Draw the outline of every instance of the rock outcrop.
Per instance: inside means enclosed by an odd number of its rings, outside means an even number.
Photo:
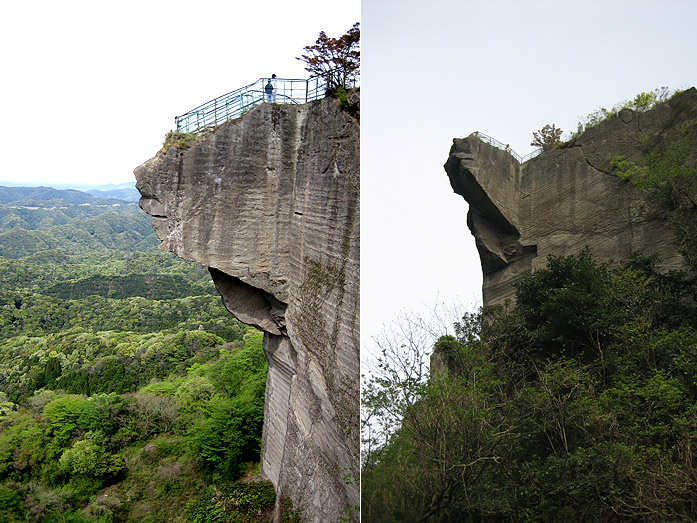
[[[199,135],[189,149],[170,148],[136,169],[137,187],[142,195],[140,206],[150,215],[163,248],[185,259],[207,265],[226,306],[237,318],[264,331],[264,347],[269,363],[262,448],[262,474],[271,479],[280,497],[289,498],[302,513],[303,521],[338,521],[349,506],[359,504],[359,485],[344,478],[359,474],[359,121],[339,107],[337,99],[329,98],[303,105],[261,105],[239,118]]]
[[[618,179],[611,166],[612,159],[621,156],[639,164],[643,162],[645,153],[652,145],[679,136],[686,122],[694,122],[697,117],[697,90],[692,88],[644,113],[623,109],[617,115],[591,128],[572,141],[521,164],[508,152],[483,141],[475,135],[454,140],[445,168],[454,190],[469,202],[468,225],[475,238],[482,264],[484,305],[496,304],[514,298],[515,290],[512,284],[523,275],[545,265],[548,255],[567,255],[577,253],[587,245],[599,261],[620,261],[636,250],[648,255],[658,254],[664,268],[683,268],[683,261],[678,251],[674,234],[664,218],[653,211],[644,194]]]

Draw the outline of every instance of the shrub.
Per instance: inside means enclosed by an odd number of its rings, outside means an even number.
[[[545,150],[548,150],[557,147],[560,142],[560,138],[563,131],[553,125],[546,125],[541,129],[539,131],[533,132],[533,139],[530,145],[534,146],[541,147]]]
[[[232,523],[255,523],[271,520],[271,514],[275,501],[275,492],[272,484],[268,481],[254,481],[250,482],[236,482],[229,485],[224,485],[219,489],[211,486],[200,499],[188,501],[187,506],[187,514],[189,523],[211,523],[219,521],[224,521]]]
[[[19,517],[21,516],[22,508],[22,500],[18,491],[8,484],[0,484],[0,521],[20,521]]]
[[[175,131],[169,131],[165,137],[162,148],[160,150],[161,153],[166,151],[172,147],[179,149],[188,149],[196,139],[195,134],[186,133],[182,133]]]
[[[665,86],[649,92],[643,92],[636,95],[632,100],[620,102],[616,104],[609,110],[605,108],[598,108],[580,119],[576,133],[572,134],[572,139],[576,137],[586,130],[611,117],[615,116],[623,109],[630,109],[641,112],[647,111],[660,104],[681,91],[675,90],[671,90]]]
[[[517,305],[493,308],[465,318],[455,329],[457,336],[442,336],[435,347],[448,372],[433,374],[417,399],[406,406],[389,403],[403,421],[389,441],[362,458],[362,521],[541,521],[696,520],[697,471],[692,458],[691,442],[697,429],[697,384],[697,344],[696,283],[687,276],[676,273],[659,274],[655,269],[657,260],[636,255],[614,269],[596,262],[586,249],[575,256],[549,258],[546,267],[522,278],[517,286]],[[403,387],[397,380],[384,382],[383,387]],[[407,358],[400,358],[397,368],[405,369]],[[369,413],[380,417],[379,409]]]

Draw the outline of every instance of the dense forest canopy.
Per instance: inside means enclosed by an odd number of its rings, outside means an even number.
[[[103,521],[196,521],[251,520],[274,505],[274,491],[268,482],[239,483],[234,480],[258,471],[267,365],[261,345],[262,333],[235,320],[224,308],[206,269],[157,250],[158,241],[147,217],[133,202],[97,198],[78,191],[59,191],[48,188],[0,188],[0,521]]]
[[[697,476],[692,449],[697,433],[697,286],[693,277],[678,273],[662,274],[655,271],[655,260],[635,256],[614,270],[595,262],[587,250],[576,256],[550,258],[547,268],[537,271],[517,284],[517,305],[497,306],[476,315],[467,315],[455,327],[455,336],[443,336],[436,342],[431,378],[411,384],[411,401],[404,403],[399,427],[384,445],[373,445],[364,457],[362,480],[363,521],[438,521],[689,520],[697,519]],[[383,374],[383,380],[374,378],[363,398],[366,409],[379,418],[394,388],[404,390],[405,381]]]

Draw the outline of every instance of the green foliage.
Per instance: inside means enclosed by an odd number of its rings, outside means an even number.
[[[224,355],[219,361],[210,367],[210,376],[219,388],[225,388],[230,400],[219,396],[209,397],[207,409],[209,416],[200,418],[191,428],[188,433],[188,438],[201,462],[211,471],[222,474],[227,477],[234,477],[240,474],[244,462],[257,458],[261,449],[261,431],[263,423],[265,381],[267,370],[267,364],[261,346],[261,339],[256,335],[255,342],[237,353]],[[189,383],[195,383],[196,391],[193,395],[209,395],[212,388],[209,381],[195,377],[190,379]],[[188,389],[185,394],[190,394]],[[192,397],[191,401],[197,401]]]
[[[344,108],[348,108],[348,93],[346,89],[342,87],[338,87],[340,88],[337,88],[334,94],[339,101],[340,107]]]
[[[545,150],[556,148],[560,143],[560,139],[563,131],[553,125],[546,125],[541,129],[539,131],[533,132],[533,139],[530,145],[534,146],[541,147]]]
[[[182,478],[184,463],[190,463],[187,477],[200,482],[238,477],[244,470],[245,463],[259,460],[264,404],[266,364],[258,335],[248,337],[248,347],[230,352],[220,352],[217,360],[193,366],[184,376],[170,382],[172,387],[158,387],[153,383],[142,392],[125,396],[114,393],[87,396],[40,392],[36,397],[32,411],[24,408],[11,412],[0,428],[0,480],[37,481],[50,485],[66,485],[81,496],[61,501],[61,511],[68,513],[67,507],[80,505],[106,485],[115,483],[129,489],[129,484],[149,483],[154,490],[153,497],[163,503],[186,482]],[[101,497],[100,502],[91,504],[89,509],[94,515],[136,510],[135,505],[119,503],[109,509]],[[226,389],[225,375],[235,376],[237,388],[229,393]],[[251,372],[241,378],[235,360]],[[207,338],[208,333],[196,331],[191,338]],[[161,397],[151,393],[159,390],[165,391]],[[24,500],[31,507],[39,501]],[[133,454],[138,445],[144,449]],[[53,509],[43,508],[48,515]]]
[[[647,151],[644,166],[638,166],[620,156],[614,158],[611,165],[620,179],[631,184],[638,190],[645,192],[657,208],[664,213],[675,232],[682,253],[690,268],[697,269],[697,244],[693,241],[697,234],[697,126],[688,121],[681,126],[679,137],[660,140]]]
[[[400,426],[385,445],[371,447],[362,464],[362,521],[521,521],[692,520],[696,518],[697,471],[693,465],[691,445],[697,433],[697,311],[695,282],[684,274],[656,272],[657,260],[636,255],[614,269],[594,261],[587,250],[574,256],[549,258],[546,267],[522,279],[517,286],[517,305],[484,310],[480,315],[467,315],[456,327],[454,336],[442,336],[435,345],[433,361],[439,362],[417,400],[403,407]],[[385,382],[382,389],[401,387],[397,381]],[[369,403],[372,415],[381,416],[379,407]],[[373,389],[369,402],[378,396]]]
[[[89,439],[79,440],[74,443],[71,448],[65,450],[62,455],[59,462],[62,470],[71,474],[82,475],[94,475],[99,461],[103,452],[102,448],[95,443],[90,437]]]
[[[340,523],[348,523],[356,521],[360,521],[360,503],[355,505],[351,505],[345,508],[342,515],[339,520]]]
[[[22,505],[22,500],[20,494],[12,484],[0,484],[0,518],[5,521],[11,522],[20,520]]]
[[[89,256],[93,253],[102,253],[106,250],[126,247],[135,251],[152,250],[157,244],[157,239],[146,216],[138,211],[133,204],[128,204],[129,213],[110,214],[101,214],[78,220],[71,220],[64,224],[42,224],[34,230],[25,229],[21,224],[16,224],[10,229],[0,233],[0,256],[10,259],[19,259],[32,256],[34,261],[45,251],[62,253],[72,256],[85,255]]]
[[[618,115],[621,110],[625,109],[629,109],[640,112],[644,112],[667,100],[682,91],[672,90],[664,86],[649,92],[643,92],[638,94],[631,100],[616,103],[611,109],[599,108],[585,116],[580,118],[576,132],[572,134],[571,139],[575,138],[585,131],[610,118]]]
[[[82,413],[85,403],[83,398],[76,396],[62,396],[46,405],[43,411],[43,415],[47,419],[48,425],[48,433],[58,445],[62,445],[70,439],[78,427],[78,420]]]
[[[169,131],[166,136],[160,151],[161,153],[165,152],[172,147],[179,149],[188,149],[196,139],[195,134],[186,133],[182,133],[175,131]]]
[[[239,482],[235,484],[228,496],[230,501],[235,508],[235,512],[242,512],[254,516],[260,511],[268,510],[272,507],[275,501],[275,492],[272,484],[268,481],[258,481],[254,482]]]
[[[636,111],[645,112],[674,95],[678,91],[672,91],[666,86],[664,86],[649,92],[644,92],[637,94],[633,100],[624,103],[623,106]]]
[[[613,157],[611,164],[611,168],[614,169],[618,177],[624,182],[630,181],[638,176],[641,170],[634,162],[627,160],[623,155]]]
[[[291,500],[284,496],[281,500],[281,519],[282,523],[301,523],[302,519],[299,510],[295,509]]]
[[[187,505],[187,513],[188,523],[209,523],[218,522],[241,523],[254,523],[266,521],[270,521],[270,515],[275,503],[275,492],[272,485],[269,481],[248,481],[221,485],[221,489],[213,488],[209,489],[198,499],[190,501]]]
[[[21,200],[22,191],[3,192],[0,187],[0,249],[7,257],[0,257],[0,521],[175,521],[184,513],[187,501],[222,480],[234,479],[259,458],[267,362],[261,346],[262,334],[232,318],[222,305],[206,269],[154,249],[157,242],[148,219],[135,205],[83,198],[90,195],[48,191],[31,192],[36,201]],[[198,453],[199,446],[208,445],[209,454]],[[3,206],[3,194],[12,205]]]
[[[164,300],[210,294],[214,291],[210,286],[203,283],[184,280],[174,275],[140,274],[130,274],[125,276],[112,276],[96,275],[75,281],[65,281],[57,283],[45,289],[44,294],[66,300],[71,300],[85,298],[92,295],[97,295],[114,299],[123,299],[138,296],[154,300]]]
[[[540,352],[545,355],[565,353],[571,355],[595,348],[608,329],[607,324],[614,320],[615,314],[608,315],[606,284],[609,278],[607,266],[595,264],[587,248],[577,256],[562,257],[550,256],[547,262],[547,268],[537,271],[529,277],[516,284],[518,309],[527,328],[534,336],[533,343]]]

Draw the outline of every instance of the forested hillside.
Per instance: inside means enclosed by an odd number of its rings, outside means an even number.
[[[431,347],[418,344],[420,331],[407,321],[395,342],[381,343],[381,361],[363,387],[362,521],[366,522],[577,521],[697,521],[697,465],[694,448],[697,437],[697,131],[695,88],[674,99],[681,110],[670,114],[666,88],[639,94],[633,101],[591,113],[568,144],[556,143],[547,150],[580,148],[603,136],[598,142],[630,144],[627,119],[656,106],[654,116],[672,114],[654,131],[642,121],[631,158],[606,152],[609,169],[601,174],[632,199],[632,211],[616,217],[622,229],[616,240],[594,215],[591,223],[573,222],[574,235],[592,225],[583,237],[588,246],[576,249],[560,237],[571,229],[539,206],[529,214],[536,225],[546,220],[552,231],[537,237],[559,250],[543,256],[536,249],[537,260],[547,264],[528,274],[507,268],[505,286],[497,279],[499,290],[509,284],[515,300],[500,299],[474,314],[467,314]],[[663,226],[645,240],[666,247],[661,251],[636,252],[600,261],[591,254],[632,236],[630,225],[653,219]],[[570,171],[581,172],[592,162],[584,155],[578,170],[560,154],[540,172],[559,178]],[[580,203],[565,180],[556,199],[547,194],[548,201],[567,210]],[[598,203],[598,194],[588,179],[578,178],[583,200]],[[675,242],[681,263],[667,266],[659,255],[673,256],[671,240]],[[616,130],[604,135],[594,134],[604,120]],[[612,194],[598,209],[616,204]]]
[[[223,307],[205,268],[156,250],[158,243],[148,217],[134,203],[96,198],[80,191],[59,191],[48,188],[0,188],[0,521],[153,521],[251,521],[274,503],[274,491],[267,482],[235,483],[238,478],[258,472],[267,362],[260,345],[263,334],[236,321]]]
[[[378,522],[531,521],[694,521],[697,517],[697,475],[693,447],[697,433],[697,286],[693,276],[679,273],[660,274],[655,268],[655,260],[636,255],[614,269],[594,261],[587,250],[576,256],[549,258],[547,266],[518,282],[516,305],[494,306],[477,315],[466,315],[455,327],[454,335],[442,336],[436,344],[430,378],[401,347],[387,347],[383,353],[381,370],[368,384],[363,396],[366,418],[376,430],[364,430],[365,453],[362,474],[362,521]]]

